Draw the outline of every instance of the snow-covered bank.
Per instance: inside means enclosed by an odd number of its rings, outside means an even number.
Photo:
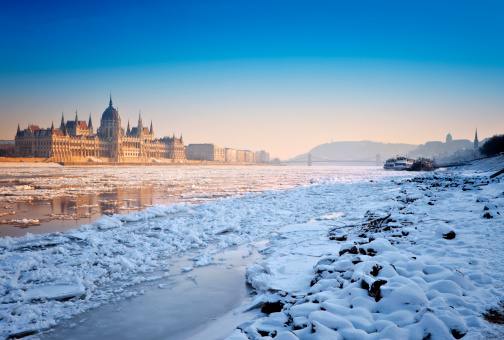
[[[304,223],[315,217],[331,214],[341,208],[341,202],[355,200],[345,194],[345,187],[374,185],[368,181],[385,174],[367,169],[353,169],[353,173],[322,181],[313,180],[313,185],[282,191],[269,191],[259,194],[247,194],[195,205],[185,203],[151,207],[142,212],[103,218],[94,223],[69,232],[40,235],[29,234],[18,238],[5,237],[0,239],[0,336],[11,337],[33,334],[56,325],[59,320],[68,318],[105,303],[135,296],[143,292],[125,288],[137,286],[141,282],[156,280],[170,275],[170,257],[199,249],[200,253],[194,260],[193,266],[204,266],[212,263],[215,252],[226,247],[246,243],[267,237],[271,232],[287,224]],[[329,183],[336,183],[339,192],[328,196],[323,190]],[[216,244],[216,249],[211,251],[206,247],[210,244]],[[403,174],[386,174],[386,176],[406,176]]]
[[[423,175],[411,180],[353,186],[347,189],[347,195],[352,197],[352,202],[345,202],[338,192],[342,187],[338,185],[320,187],[315,190],[332,202],[339,200],[335,211],[345,212],[342,217],[325,219],[319,218],[305,224],[293,224],[280,229],[265,252],[270,254],[268,259],[249,268],[247,280],[260,292],[254,304],[262,307],[263,316],[256,320],[239,326],[228,339],[348,339],[459,339],[504,338],[504,326],[487,322],[484,316],[491,308],[502,314],[501,304],[504,299],[504,184],[497,181],[490,182],[487,175],[472,174],[435,173]]]

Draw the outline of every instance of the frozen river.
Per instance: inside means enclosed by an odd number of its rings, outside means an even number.
[[[239,340],[277,337],[285,339],[341,336],[363,339],[402,338],[414,339],[481,338],[502,338],[504,330],[484,319],[490,310],[500,315],[504,300],[501,247],[504,198],[501,179],[489,180],[488,175],[460,170],[429,173],[386,172],[376,167],[70,167],[36,165],[29,167],[3,165],[0,179],[4,220],[0,242],[0,338],[61,339],[115,338],[120,339],[222,339]],[[269,313],[259,313],[268,303]]]
[[[37,234],[74,229],[83,224],[91,224],[103,215],[126,214],[139,211],[157,204],[170,204],[184,202],[195,204],[219,198],[260,192],[273,189],[278,190],[288,189],[329,177],[336,176],[344,180],[350,180],[357,172],[363,169],[379,172],[384,171],[376,167],[311,167],[233,166],[106,167],[102,166],[64,167],[52,164],[0,163],[0,236],[22,236],[28,232]]]
[[[98,337],[145,338],[183,339],[211,331],[218,339],[230,333],[237,325],[252,315],[231,312],[246,303],[250,293],[245,283],[245,267],[264,255],[259,252],[269,234],[280,226],[293,221],[308,221],[316,214],[331,211],[332,207],[320,208],[319,198],[305,204],[294,197],[278,198],[278,193],[319,184],[366,182],[390,174],[377,167],[269,167],[265,166],[145,167],[67,167],[36,164],[32,166],[2,164],[0,182],[1,236],[20,236],[13,238],[0,237],[0,251],[3,263],[2,269],[3,305],[6,309],[18,305],[19,315],[10,316],[6,334],[30,334],[31,330],[51,330],[37,337],[60,339]],[[65,233],[47,234],[56,231]]]

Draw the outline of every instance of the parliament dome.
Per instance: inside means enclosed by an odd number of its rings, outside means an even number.
[[[118,112],[113,106],[111,96],[110,98],[109,107],[103,112],[101,120],[119,120],[119,116]]]

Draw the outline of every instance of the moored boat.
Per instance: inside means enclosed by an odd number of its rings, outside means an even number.
[[[384,166],[384,169],[389,170],[407,170],[413,166],[414,162],[413,160],[406,157],[395,157],[397,158],[392,158],[387,160]]]

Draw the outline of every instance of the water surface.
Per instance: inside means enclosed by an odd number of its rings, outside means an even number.
[[[330,177],[338,177],[342,180],[354,178],[356,170],[365,168],[371,171],[383,171],[378,167],[348,167],[342,166],[322,167],[292,166],[201,166],[113,167],[97,166],[65,167],[53,164],[28,166],[21,164],[0,163],[0,236],[21,236],[27,233],[40,234],[77,228],[81,225],[92,223],[103,215],[126,214],[139,211],[157,204],[171,204],[181,202],[197,203],[235,195],[261,192],[267,190],[282,190],[309,184]]]

